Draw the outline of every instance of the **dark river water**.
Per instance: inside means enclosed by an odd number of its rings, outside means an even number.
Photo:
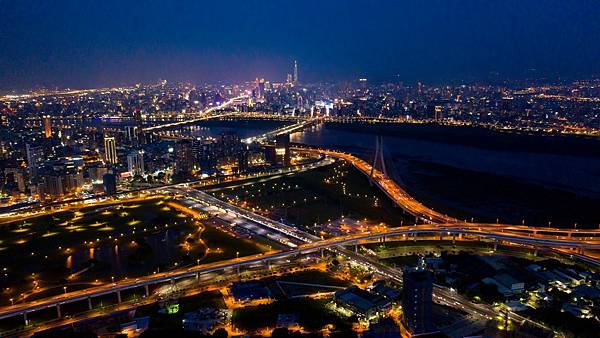
[[[600,222],[600,141],[573,137],[512,134],[473,128],[462,128],[428,125],[391,125],[383,126],[363,125],[327,124],[293,134],[292,141],[302,143],[346,150],[369,160],[373,158],[377,135],[382,135],[385,160],[389,175],[424,203],[464,219],[472,218],[484,221],[497,221],[544,225],[597,227]]]
[[[524,135],[473,128],[463,128],[432,125],[397,125],[322,124],[291,135],[291,141],[352,152],[370,162],[373,158],[377,135],[382,135],[387,172],[412,195],[425,204],[455,217],[490,222],[496,221],[526,225],[572,227],[575,223],[580,227],[598,227],[600,223],[600,140],[569,136]],[[66,266],[76,272],[92,258],[104,263],[111,274],[118,275],[129,273],[141,274],[150,273],[155,266],[168,265],[178,254],[177,240],[179,233],[174,229],[148,236],[147,243],[155,254],[145,258],[143,264],[127,260],[132,250],[127,246],[104,246],[91,250],[78,250],[67,259]],[[200,136],[217,135],[223,132],[236,132],[241,138],[258,135],[281,126],[283,122],[267,121],[204,121],[184,131]]]
[[[349,151],[369,161],[373,158],[377,134],[382,136],[386,166],[389,175],[425,204],[460,218],[491,222],[496,221],[543,226],[549,225],[567,227],[598,227],[600,223],[600,140],[573,136],[529,135],[495,131],[479,128],[454,127],[424,124],[347,124],[327,123],[292,134],[291,139],[295,142]],[[224,131],[235,131],[242,137],[257,135],[283,124],[271,121],[206,121],[196,127],[205,135],[216,135]]]

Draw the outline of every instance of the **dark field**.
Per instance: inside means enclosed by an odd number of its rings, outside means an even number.
[[[4,224],[0,229],[2,244],[0,259],[3,274],[0,278],[2,288],[1,301],[5,305],[12,297],[17,303],[24,298],[28,300],[43,298],[63,292],[63,286],[67,286],[69,291],[87,288],[96,283],[111,281],[112,276],[117,280],[126,277],[135,277],[158,271],[163,271],[193,264],[212,262],[236,257],[236,251],[242,256],[255,254],[266,251],[266,247],[230,235],[210,226],[209,222],[201,223],[169,205],[173,201],[160,197],[122,203],[116,203],[60,212],[52,214]]]
[[[249,209],[265,214],[274,219],[278,220],[282,219],[290,223],[309,227],[342,217],[342,216],[361,220],[365,218],[372,222],[382,222],[392,226],[399,226],[403,221],[408,222],[413,217],[404,216],[402,210],[393,206],[390,200],[380,191],[375,187],[370,186],[367,177],[348,164],[340,162],[330,166],[324,167],[294,175],[286,176],[260,183],[229,188],[225,187],[212,191],[215,196],[228,200]]]
[[[384,153],[389,174],[407,189],[409,193],[426,205],[459,218],[495,222],[497,218],[502,222],[521,224],[525,219],[525,224],[547,226],[550,221],[553,226],[572,227],[576,223],[581,227],[599,227],[600,217],[596,211],[600,201],[600,142],[597,138],[559,135],[526,134],[513,132],[504,132],[474,127],[458,127],[433,124],[356,124],[330,123],[315,131],[295,134],[293,141],[349,151],[369,161],[373,159],[376,135],[383,135]]]

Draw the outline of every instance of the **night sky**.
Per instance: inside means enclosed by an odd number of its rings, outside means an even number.
[[[196,1],[105,1],[0,0],[0,89],[22,89],[40,86],[84,88],[154,81],[160,78],[174,81],[225,82],[250,80],[258,76],[275,81],[283,81],[296,58],[299,62],[301,81],[327,81],[350,80],[363,75],[373,81],[397,80],[408,82],[419,80],[431,83],[533,77],[589,78],[600,73],[600,1],[555,0],[454,1],[450,0],[382,1],[355,0],[251,1],[200,0]]]

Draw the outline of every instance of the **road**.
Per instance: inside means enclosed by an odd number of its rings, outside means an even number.
[[[316,117],[300,121],[294,124],[282,127],[268,132],[260,135],[246,138],[241,141],[248,144],[256,142],[262,143],[267,141],[279,135],[285,134],[289,134],[303,129],[315,123],[319,123],[322,117]]]
[[[183,183],[176,183],[132,189],[131,190],[121,191],[117,193],[118,198],[128,195],[140,193],[144,193],[149,194],[173,186],[180,186],[184,185],[201,187],[238,182],[246,182],[264,178],[303,172],[332,164],[335,160],[333,158],[322,155],[319,159],[305,163],[247,174],[234,174],[194,180]],[[37,203],[29,206],[23,210],[15,210],[0,215],[0,225],[33,217],[37,217],[42,213],[54,212],[91,206],[90,201],[95,204],[104,203],[108,198],[115,197],[103,194],[83,198],[71,199],[45,204]],[[51,207],[51,210],[46,209]]]
[[[374,170],[371,165],[365,161],[353,155],[346,153],[337,151],[307,147],[300,147],[297,149],[325,154],[332,157],[345,160],[350,163],[356,168],[367,176],[371,176],[371,171],[373,171],[372,181],[397,205],[410,214],[428,223],[454,223],[460,220],[440,213],[422,204],[411,196],[394,181],[376,168]]]
[[[373,180],[393,201],[411,214],[427,222],[427,224],[409,227],[391,229],[383,231],[357,234],[327,239],[323,239],[292,226],[266,218],[244,209],[224,202],[204,192],[192,188],[187,184],[158,188],[154,190],[164,191],[226,210],[255,223],[278,232],[289,238],[290,249],[283,251],[276,251],[265,254],[245,257],[161,273],[143,277],[133,280],[104,285],[80,291],[76,291],[45,299],[0,308],[0,319],[59,305],[63,303],[73,302],[150,284],[167,283],[183,278],[192,278],[201,274],[255,264],[265,264],[269,261],[323,250],[329,250],[345,256],[354,261],[395,280],[401,281],[401,272],[380,263],[376,260],[344,248],[344,246],[384,237],[399,236],[415,236],[421,234],[441,234],[441,236],[467,236],[488,238],[498,241],[548,248],[564,253],[569,253],[569,248],[600,249],[600,232],[591,230],[582,231],[529,227],[501,224],[484,224],[466,223],[428,208],[416,200],[376,168],[373,172]],[[436,287],[434,294],[437,298],[481,316],[490,316],[496,313],[488,307],[480,304],[474,304],[448,289]],[[370,175],[371,167],[368,163],[352,155],[335,151],[310,148],[308,150],[350,162],[363,173]],[[589,262],[598,262],[586,256]],[[517,315],[511,314],[515,319],[519,319]]]
[[[54,306],[64,303],[73,302],[150,284],[169,282],[177,279],[192,277],[200,274],[265,262],[285,257],[304,254],[322,250],[330,250],[343,255],[356,262],[372,268],[382,274],[399,281],[401,275],[399,271],[383,265],[375,260],[344,248],[344,246],[384,237],[399,236],[410,236],[422,234],[441,234],[447,236],[456,235],[482,237],[513,243],[552,248],[562,248],[583,247],[589,249],[600,249],[600,241],[577,237],[544,235],[537,228],[530,228],[531,233],[507,233],[501,225],[479,225],[479,227],[462,223],[436,224],[427,224],[411,227],[395,228],[379,232],[362,233],[328,239],[322,239],[292,226],[272,220],[236,206],[231,205],[206,193],[190,187],[185,184],[164,188],[168,192],[223,209],[278,232],[288,237],[296,243],[305,243],[299,246],[290,242],[291,249],[284,251],[278,251],[267,254],[246,257],[160,273],[133,280],[104,285],[84,290],[71,292],[50,298],[0,308],[0,319]],[[515,225],[510,228],[519,229]],[[452,294],[445,294],[446,298]]]
[[[223,109],[235,103],[240,100],[249,98],[245,95],[232,98],[219,105],[211,107],[205,110],[200,113],[200,117],[193,119],[188,119],[183,121],[173,122],[165,124],[144,128],[143,131],[147,132],[151,131],[155,131],[163,129],[170,128],[178,126],[192,123],[208,119],[223,117],[235,114],[231,112],[219,114],[211,115],[211,113],[218,110]]]
[[[600,242],[583,241],[575,238],[559,239],[533,238],[527,235],[517,234],[505,234],[485,229],[461,228],[460,225],[443,227],[432,225],[426,225],[404,228],[398,228],[375,233],[358,234],[322,240],[315,236],[283,223],[271,220],[238,207],[230,205],[207,194],[192,188],[184,186],[176,190],[172,187],[167,189],[175,193],[225,209],[247,219],[279,232],[294,239],[306,243],[289,250],[251,256],[150,275],[133,280],[104,285],[84,290],[69,293],[45,299],[0,308],[0,319],[53,306],[67,302],[73,302],[146,285],[167,282],[181,278],[194,277],[199,274],[265,262],[281,258],[309,253],[321,250],[333,250],[350,258],[358,263],[374,267],[381,273],[399,281],[400,272],[380,264],[372,259],[343,248],[343,246],[357,243],[361,241],[384,237],[438,233],[487,237],[522,244],[528,244],[535,243],[540,246],[547,247],[569,247],[583,245],[587,247],[596,249],[600,248]]]

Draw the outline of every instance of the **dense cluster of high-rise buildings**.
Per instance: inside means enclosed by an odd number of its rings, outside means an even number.
[[[424,122],[459,125],[472,125],[514,130],[578,133],[596,136],[600,129],[600,80],[595,80],[549,85],[535,83],[491,85],[474,84],[464,85],[429,86],[421,83],[410,85],[399,83],[371,84],[365,77],[355,81],[332,84],[299,82],[299,64],[295,61],[285,81],[279,82],[259,78],[255,81],[226,85],[169,84],[165,81],[132,87],[66,91],[38,91],[23,95],[0,96],[0,183],[4,199],[19,198],[55,199],[60,197],[96,193],[117,184],[109,181],[115,176],[117,182],[164,182],[198,176],[247,171],[266,165],[290,165],[289,139],[283,136],[270,148],[246,144],[234,133],[198,137],[175,129],[163,134],[148,131],[148,127],[200,117],[207,108],[215,107],[234,97],[242,97],[232,109],[240,119],[261,117],[283,119],[323,116],[330,121],[361,121],[370,119],[395,122]]]

